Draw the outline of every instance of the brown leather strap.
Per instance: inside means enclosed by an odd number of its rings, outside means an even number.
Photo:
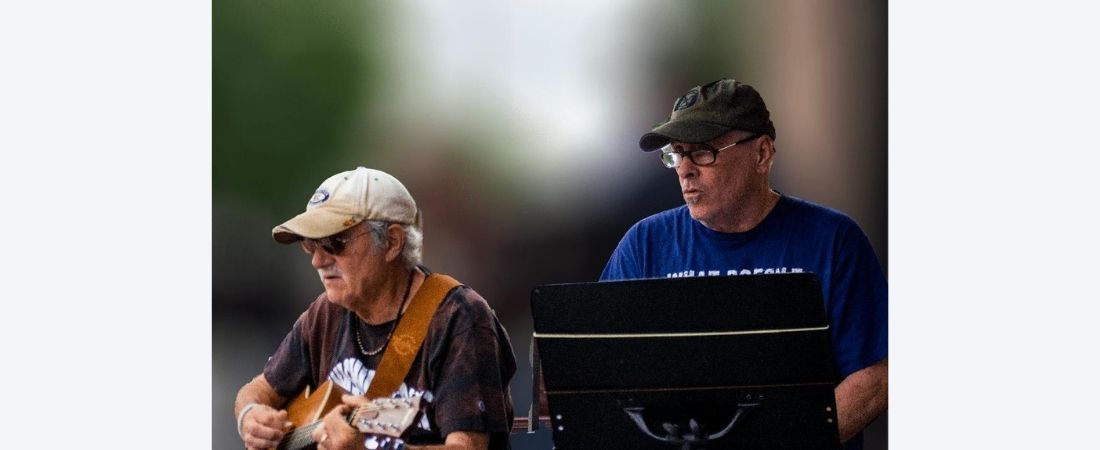
[[[446,275],[432,273],[426,278],[419,288],[399,322],[377,368],[376,373],[365,395],[368,398],[387,397],[398,388],[408,373],[413,360],[425,338],[432,318],[438,306],[451,290],[460,285],[458,281]]]

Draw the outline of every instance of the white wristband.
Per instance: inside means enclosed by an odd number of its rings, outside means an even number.
[[[243,407],[237,418],[237,427],[238,435],[241,435],[243,438],[242,431],[242,427],[243,419],[246,413],[259,404],[254,402]]]

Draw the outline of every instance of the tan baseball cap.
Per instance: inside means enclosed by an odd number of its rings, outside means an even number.
[[[420,214],[414,200],[403,184],[391,175],[380,170],[358,167],[356,169],[331,176],[319,186],[308,201],[305,212],[273,228],[272,235],[277,242],[288,244],[305,238],[318,239],[333,235],[352,227],[365,220],[378,220],[420,227]]]

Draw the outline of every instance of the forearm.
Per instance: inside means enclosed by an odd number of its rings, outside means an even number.
[[[883,412],[887,409],[888,401],[888,362],[886,358],[879,362],[851,374],[847,377],[836,387],[835,392],[837,407],[839,436],[841,442],[846,442],[861,431]]]
[[[264,376],[260,374],[240,389],[237,395],[234,405],[234,416],[238,416],[243,408],[249,404],[256,403],[266,405],[277,409],[282,407],[285,403],[286,399],[277,394],[273,387],[267,382]]]
[[[448,434],[445,440],[445,445],[437,447],[438,450],[488,450],[489,436],[487,433],[463,431],[456,431]]]

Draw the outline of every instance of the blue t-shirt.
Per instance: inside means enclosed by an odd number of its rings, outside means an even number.
[[[641,220],[628,230],[609,260],[601,276],[600,281],[628,279],[811,272],[816,274],[822,285],[825,307],[828,314],[836,364],[841,379],[887,357],[887,286],[881,267],[865,234],[851,219],[839,212],[807,201],[784,195],[760,224],[750,231],[738,233],[725,233],[712,230],[691,218],[686,205],[659,213]],[[861,447],[859,436],[849,442],[848,448]]]

